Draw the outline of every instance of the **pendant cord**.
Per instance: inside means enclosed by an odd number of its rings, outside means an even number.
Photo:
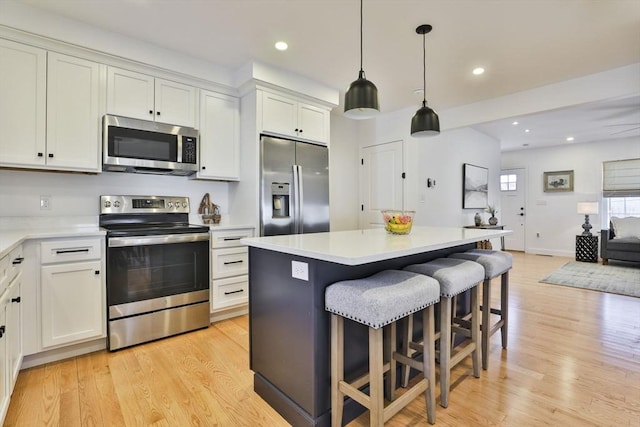
[[[426,106],[426,50],[425,33],[423,33],[423,106]]]
[[[361,58],[360,65],[360,71],[363,72],[363,0],[361,0],[360,15],[360,60]]]

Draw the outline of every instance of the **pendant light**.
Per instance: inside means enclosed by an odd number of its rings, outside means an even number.
[[[438,116],[434,110],[427,106],[426,95],[426,58],[425,35],[432,30],[432,26],[427,24],[416,27],[416,32],[423,35],[423,97],[422,106],[414,115],[411,122],[411,135],[415,137],[433,136],[440,133],[439,119]]]
[[[379,111],[378,94],[377,88],[374,83],[366,79],[365,73],[363,69],[363,0],[361,0],[360,15],[360,69],[358,79],[351,83],[345,95],[345,107],[344,105],[345,116],[352,119],[366,119],[374,117]]]

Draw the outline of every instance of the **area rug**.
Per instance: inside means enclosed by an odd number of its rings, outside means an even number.
[[[636,297],[640,297],[640,267],[632,267],[612,265],[602,265],[593,263],[575,262],[568,262],[562,267],[543,278],[539,282],[587,289]]]

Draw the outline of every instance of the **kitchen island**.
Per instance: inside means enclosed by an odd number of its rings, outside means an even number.
[[[249,285],[250,367],[254,372],[254,390],[294,426],[330,426],[330,316],[324,309],[324,291],[327,286],[338,281],[365,277],[386,269],[401,269],[406,265],[423,262],[475,247],[476,242],[501,237],[512,232],[505,230],[492,230],[414,226],[410,235],[392,235],[381,229],[358,230],[242,239],[242,243],[249,245]],[[354,322],[345,322],[345,374],[348,379],[363,373],[367,367],[368,353],[367,328]],[[344,413],[345,422],[362,411],[362,407],[353,401],[346,401]]]

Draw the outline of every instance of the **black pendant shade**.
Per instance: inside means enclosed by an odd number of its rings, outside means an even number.
[[[358,79],[351,83],[345,95],[345,115],[350,118],[357,119],[363,119],[373,117],[379,111],[378,94],[377,88],[374,83],[366,79],[364,71],[360,70]]]
[[[352,119],[367,119],[373,117],[379,112],[378,93],[377,88],[374,83],[366,79],[362,64],[363,59],[363,0],[361,0],[360,15],[360,69],[358,79],[351,83],[345,95],[345,102],[344,106],[345,116]]]
[[[432,30],[432,26],[427,24],[416,27],[416,32],[423,35],[423,97],[422,106],[415,114],[412,119],[411,126],[411,135],[415,137],[421,137],[438,135],[440,131],[439,119],[437,114],[434,110],[427,106],[426,95],[426,58],[425,35]]]
[[[434,110],[427,106],[425,101],[423,101],[423,105],[414,115],[411,122],[411,135],[415,137],[432,136],[439,134],[440,131],[439,118],[437,114]]]

